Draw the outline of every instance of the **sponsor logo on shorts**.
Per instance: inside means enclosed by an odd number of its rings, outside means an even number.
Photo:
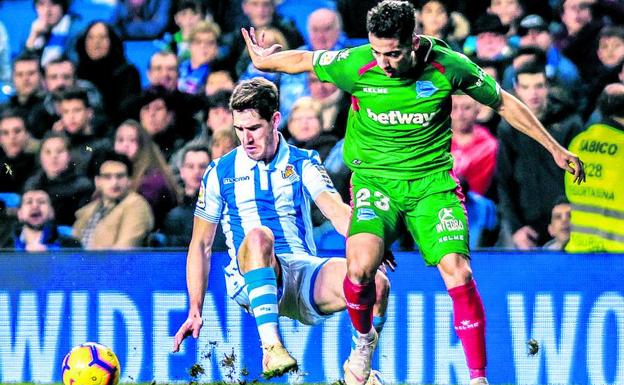
[[[417,81],[416,86],[417,98],[424,98],[429,97],[436,93],[438,89],[439,88],[435,87],[431,81]]]
[[[460,231],[464,230],[464,224],[460,221],[454,217],[452,210],[447,208],[442,208],[438,213],[439,222],[436,226],[436,231],[439,233],[447,231]]]
[[[369,208],[360,208],[358,209],[357,210],[357,221],[364,221],[371,220],[377,218],[377,216],[373,209]]]
[[[295,171],[294,166],[290,164],[288,164],[285,169],[286,170],[282,171],[282,175],[283,179],[287,179],[289,182],[293,183],[300,180],[300,178]]]

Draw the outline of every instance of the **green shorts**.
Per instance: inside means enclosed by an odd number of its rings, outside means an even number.
[[[413,180],[394,180],[377,177],[361,176],[354,172],[351,180],[353,213],[350,224],[349,235],[364,233],[374,234],[383,239],[386,245],[390,245],[398,238],[398,222],[403,220],[414,238],[427,265],[436,266],[446,254],[457,253],[469,256],[469,241],[467,217],[458,183],[448,170]]]

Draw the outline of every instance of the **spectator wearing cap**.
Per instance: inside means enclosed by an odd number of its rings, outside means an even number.
[[[469,22],[461,13],[452,11],[448,0],[425,0],[417,14],[417,18],[422,34],[435,37],[448,43],[453,50],[460,52],[461,48],[460,43],[468,36],[470,28]]]
[[[509,31],[509,27],[502,24],[498,16],[493,14],[485,14],[478,18],[474,25],[473,32],[476,37],[474,52],[471,52],[471,48],[466,44],[464,46],[464,51],[467,55],[472,56],[477,60],[487,60],[499,62],[505,62],[509,60],[513,52],[507,42],[505,35]]]
[[[545,65],[547,78],[557,82],[569,90],[573,90],[579,87],[580,78],[576,65],[562,53],[560,49],[553,44],[553,37],[549,30],[549,26],[541,16],[533,14],[524,17],[520,22],[518,28],[518,35],[520,38],[520,47],[534,47],[538,48],[545,53]],[[503,86],[506,88],[511,86],[511,82],[514,76],[513,70],[507,70],[504,75]]]

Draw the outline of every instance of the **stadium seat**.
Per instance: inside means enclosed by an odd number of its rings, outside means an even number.
[[[128,61],[136,66],[141,76],[141,81],[142,87],[146,87],[149,83],[147,76],[147,70],[150,59],[153,53],[157,52],[159,50],[154,41],[124,41],[124,48]]]
[[[87,27],[93,21],[99,20],[108,22],[111,19],[114,9],[112,5],[101,2],[97,2],[92,0],[75,0],[71,3],[70,12],[79,16],[77,23],[80,27],[81,30]]]
[[[70,226],[57,226],[57,231],[60,236],[71,238],[73,233],[73,228]]]
[[[18,208],[20,205],[21,201],[21,197],[19,194],[10,192],[0,192],[0,201],[4,202],[6,207],[9,208]]]

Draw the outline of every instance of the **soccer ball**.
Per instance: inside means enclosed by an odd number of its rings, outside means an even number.
[[[117,385],[120,375],[120,365],[118,359],[111,349],[103,345],[92,342],[88,342],[73,348],[65,357],[62,363],[62,380],[64,385]]]

